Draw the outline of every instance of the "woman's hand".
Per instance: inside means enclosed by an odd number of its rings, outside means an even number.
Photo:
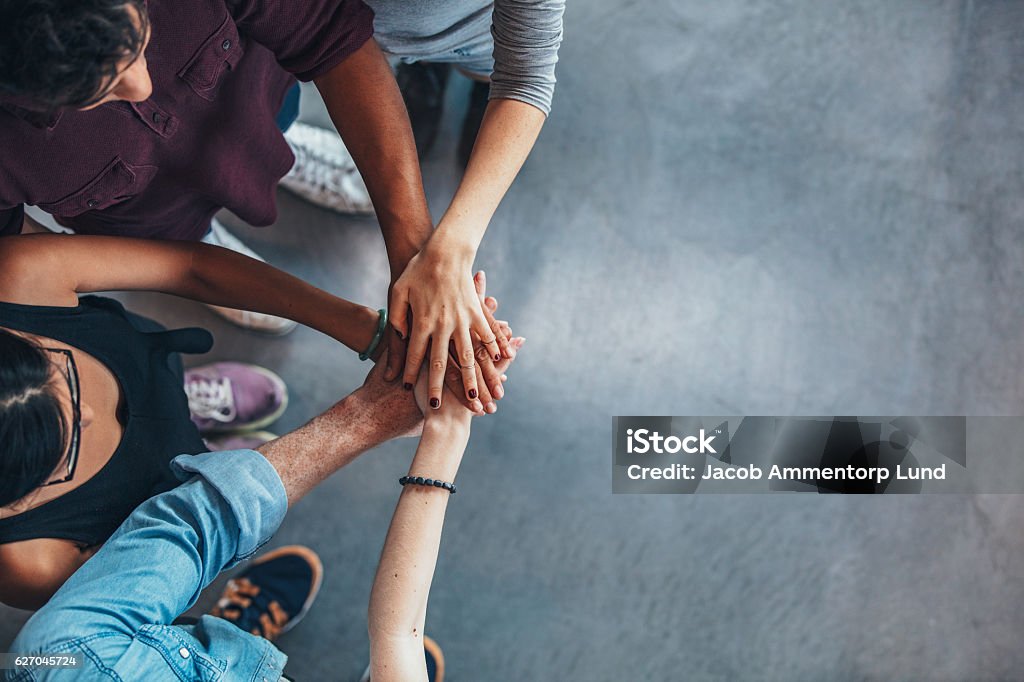
[[[428,360],[428,389],[431,407],[438,409],[441,404],[446,369],[449,364],[449,341],[454,352],[451,359],[460,371],[464,394],[469,401],[477,401],[480,395],[474,339],[479,340],[492,362],[514,358],[514,350],[476,291],[470,271],[473,254],[447,248],[441,243],[433,240],[413,258],[392,288],[391,307],[391,325],[408,343],[403,380],[404,385],[411,386],[416,382],[423,362]],[[388,378],[397,376],[396,368],[390,367]],[[486,384],[494,389],[492,375]]]
[[[430,390],[428,372],[423,368],[417,380],[414,393],[417,405],[422,412],[427,421],[438,420],[442,421],[449,420],[459,422],[470,419],[476,413],[458,400],[450,399],[436,406],[432,403],[433,397]],[[499,389],[504,396],[503,384],[508,378],[505,372],[512,363],[514,359],[502,358],[496,363],[491,362],[491,369],[496,372]],[[461,386],[461,374],[457,368],[449,366],[445,377],[450,390],[459,390]],[[510,347],[516,352],[524,345],[525,338],[511,336],[511,331],[506,322],[500,322]],[[492,298],[488,298],[487,305],[497,308],[497,302]],[[448,396],[453,398],[458,396]]]

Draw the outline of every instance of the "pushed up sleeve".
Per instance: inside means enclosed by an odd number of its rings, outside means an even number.
[[[492,24],[494,68],[491,78],[490,98],[519,100],[537,107],[547,115],[550,111],[556,82],[555,68],[562,39],[565,0],[495,0]]]

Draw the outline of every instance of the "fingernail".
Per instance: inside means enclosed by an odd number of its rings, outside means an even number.
[[[481,415],[484,411],[483,406],[480,401],[474,401],[472,404],[472,408],[474,412],[481,413]]]
[[[502,382],[507,381],[508,378],[506,374],[502,374],[501,377]]]
[[[501,360],[501,355],[500,353],[496,353],[494,357],[494,360],[497,362]]]
[[[497,410],[497,406],[495,403],[491,402],[489,403],[488,403],[485,409],[490,414],[494,414]]]
[[[504,390],[500,383],[496,383],[492,390],[492,394],[499,399],[503,398],[504,394]]]
[[[407,382],[403,384],[403,388],[406,390],[412,390],[414,386],[410,383]]]
[[[476,389],[471,389],[468,391],[468,395],[471,400],[476,399],[478,394]]]
[[[435,409],[439,408],[440,404],[440,400],[437,398],[431,398],[430,400],[430,404],[431,408]]]

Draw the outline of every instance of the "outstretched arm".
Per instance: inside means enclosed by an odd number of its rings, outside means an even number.
[[[79,235],[35,234],[0,238],[0,300],[31,305],[76,306],[78,294],[99,291],[132,290],[158,291],[212,304],[271,314],[291,319],[328,334],[353,350],[364,351],[376,332],[378,316],[374,310],[332,295],[270,265],[223,248],[200,243]]]
[[[377,682],[426,680],[422,640],[428,595],[435,568],[446,509],[451,495],[445,488],[405,485],[402,490],[387,535],[371,593],[368,616],[371,651],[371,678]],[[448,400],[435,410],[428,409],[429,393],[427,373],[422,372],[416,387],[417,402],[426,414],[421,440],[407,474],[453,483],[469,438],[472,413],[454,400]],[[500,372],[506,370],[511,361],[506,359],[499,363]],[[522,338],[515,338],[512,343],[516,348],[522,346]]]
[[[426,604],[437,558],[446,509],[451,495],[446,489],[407,485],[402,490],[387,536],[371,593],[368,620],[371,649],[371,679],[382,682],[426,679],[422,639]],[[431,419],[425,424],[423,435],[408,474],[453,482],[469,437],[469,412],[455,401],[445,402],[466,414],[466,419]]]
[[[548,113],[554,88],[565,0],[494,0],[493,7],[494,68],[491,75],[490,98],[469,162],[456,195],[424,249],[414,258],[394,286],[391,301],[393,326],[410,340],[404,382],[414,381],[422,362],[429,362],[433,395],[441,399],[441,379],[448,361],[438,341],[452,339],[457,351],[453,359],[464,367],[472,358],[466,349],[473,334],[482,340],[493,338],[493,319],[473,305],[472,288],[468,279],[479,245],[495,211],[532,148]],[[491,352],[509,357],[510,350],[499,338]],[[467,394],[476,387],[469,376],[464,382]],[[405,308],[411,311],[412,323],[406,327]],[[427,355],[428,340],[433,342],[433,352]]]

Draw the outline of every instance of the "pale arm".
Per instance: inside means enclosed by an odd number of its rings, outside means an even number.
[[[469,268],[492,217],[533,147],[546,119],[543,112],[530,104],[510,99],[493,99],[488,105],[465,174],[453,199],[430,242],[432,248],[437,241],[437,246],[455,258],[469,259]]]
[[[368,623],[371,648],[371,679],[381,682],[426,679],[422,638],[426,605],[436,563],[445,513],[451,495],[446,489],[408,485],[403,488],[387,535],[371,594]],[[469,421],[447,424],[431,419],[427,424],[408,474],[453,481],[469,437]]]
[[[371,648],[371,678],[377,682],[426,680],[422,639],[427,601],[436,563],[445,513],[451,493],[442,488],[408,485],[403,487],[385,542],[371,593],[368,616],[368,626]],[[407,474],[454,482],[470,433],[471,413],[454,401],[448,401],[436,411],[428,409],[427,377],[425,371],[418,379],[415,392],[418,405],[427,414],[421,439]],[[501,362],[502,371],[507,368],[509,360]]]

